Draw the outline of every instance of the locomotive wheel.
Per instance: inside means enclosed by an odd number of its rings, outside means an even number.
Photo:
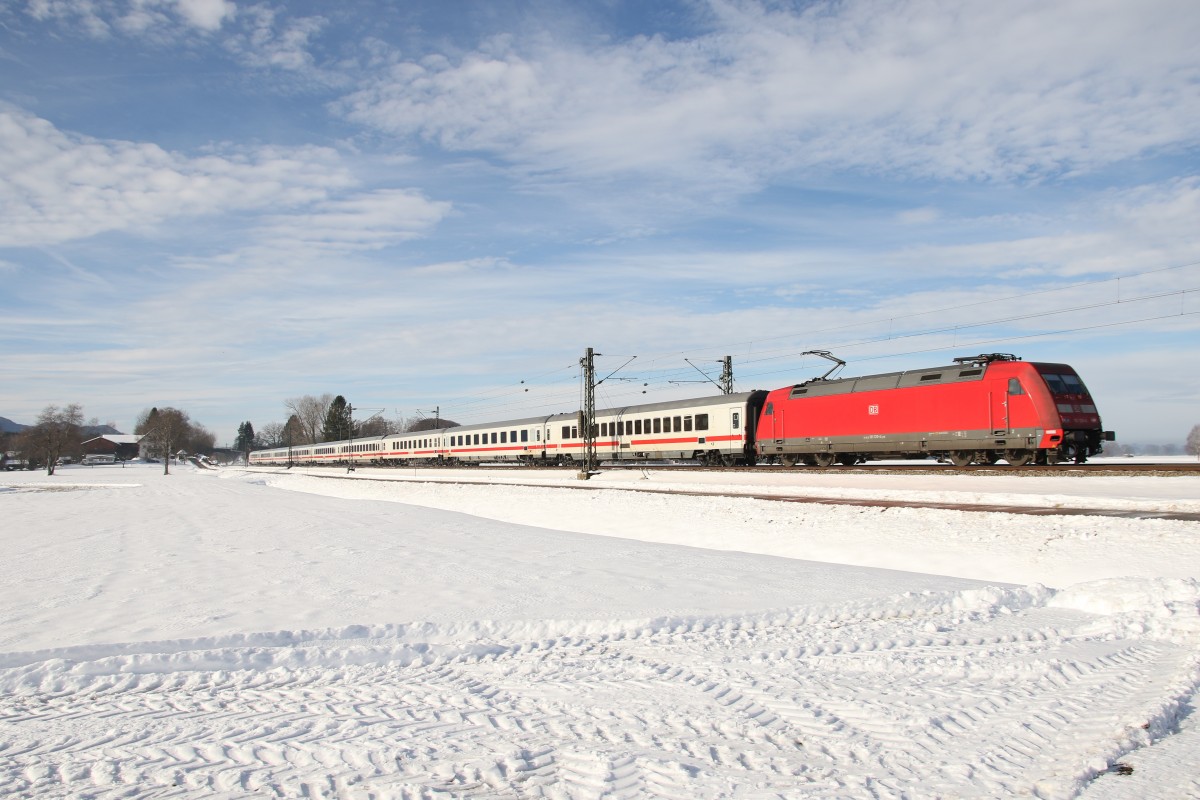
[[[794,468],[797,464],[798,459],[795,455],[789,454],[785,454],[780,457],[782,464],[786,468]]]
[[[1030,463],[1034,459],[1034,454],[1028,450],[1018,449],[1004,450],[1004,459],[1011,465],[1017,467],[1024,466]]]
[[[835,454],[829,452],[819,453],[812,455],[816,466],[823,468],[831,467],[835,461]]]
[[[957,467],[964,467],[970,465],[975,459],[975,453],[972,451],[963,451],[950,451],[949,458],[952,464]]]
[[[856,454],[846,453],[841,453],[836,456],[837,463],[847,467],[855,465],[858,461]]]
[[[1000,459],[999,455],[992,451],[984,452],[979,460],[979,463],[990,466],[996,464]]]
[[[806,455],[801,457],[801,460],[804,465],[810,467],[817,466],[817,462],[815,457],[811,455]]]

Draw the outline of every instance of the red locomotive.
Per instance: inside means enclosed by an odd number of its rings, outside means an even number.
[[[829,375],[846,363],[824,351],[810,351],[838,363],[823,377],[769,392],[761,411],[757,428],[757,451],[759,459],[778,458],[787,466],[803,463],[827,467],[836,462],[848,465],[868,459],[940,457],[962,467],[972,463],[991,464],[1003,459],[1016,467],[1030,463],[1055,464],[1064,461],[1082,463],[1102,450],[1102,441],[1113,441],[1114,433],[1103,431],[1094,402],[1074,369],[1064,364],[1028,363],[1008,354],[989,354],[955,359],[952,365],[851,378],[829,379]]]

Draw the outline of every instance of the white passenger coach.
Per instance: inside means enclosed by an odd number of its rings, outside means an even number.
[[[517,463],[540,465],[575,463],[584,460],[586,442],[578,414],[561,414],[449,428],[256,451],[250,454],[251,465],[376,465]],[[597,460],[606,461],[634,461],[656,459],[692,459],[711,464],[754,463],[754,428],[766,392],[754,392],[597,410],[593,433]]]

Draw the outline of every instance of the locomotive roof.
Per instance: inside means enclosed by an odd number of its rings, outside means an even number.
[[[954,363],[947,365],[845,378],[824,379],[818,378],[790,387],[790,397],[835,395],[863,391],[870,391],[982,380],[986,371],[992,363],[1001,362],[1007,363],[1016,362],[1036,367],[1041,365],[1023,362],[1012,356],[994,354],[960,359]]]

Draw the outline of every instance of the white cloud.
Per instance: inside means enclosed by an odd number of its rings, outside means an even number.
[[[126,0],[122,2],[96,2],[92,0],[28,0],[26,12],[39,21],[53,20],[79,27],[86,35],[96,38],[103,38],[111,34],[114,27],[126,33],[143,33],[152,29],[167,27],[181,21],[187,26],[209,32],[219,30],[225,20],[234,18],[237,12],[236,4],[230,0]]]
[[[376,191],[320,202],[303,212],[268,219],[257,234],[266,246],[277,248],[298,247],[308,249],[319,248],[327,250],[376,249],[422,236],[435,226],[451,209],[450,203],[429,200],[415,190],[396,189]]]
[[[284,18],[272,8],[262,5],[255,5],[240,13],[244,24],[238,31],[232,32],[224,42],[225,48],[249,66],[264,68],[277,68],[295,71],[313,67],[313,58],[309,50],[311,40],[325,28],[327,20],[319,16],[295,18]]]
[[[181,16],[195,26],[205,30],[212,31],[219,29],[225,19],[233,17],[236,13],[236,5],[229,0],[176,0],[177,8]]]
[[[17,110],[0,108],[0,246],[43,245],[87,237],[102,232],[147,227],[174,217],[222,213],[232,210],[294,207],[324,199],[330,192],[352,187],[353,180],[332,152],[319,148],[260,148],[246,152],[188,157],[148,143],[96,139],[62,132],[49,122]]]
[[[879,0],[852,4],[816,3],[797,13],[752,2],[711,2],[718,23],[705,35],[678,41],[655,36],[588,46],[547,37],[499,37],[458,58],[436,56],[399,63],[339,106],[349,118],[393,133],[424,138],[448,149],[489,151],[531,174],[594,177],[627,174],[655,174],[696,183],[755,187],[785,172],[817,168],[852,169],[932,178],[1013,180],[1091,169],[1161,148],[1192,145],[1200,138],[1200,62],[1193,56],[1200,18],[1190,1],[1162,0],[1137,5],[1115,2],[928,3],[921,0]]]

